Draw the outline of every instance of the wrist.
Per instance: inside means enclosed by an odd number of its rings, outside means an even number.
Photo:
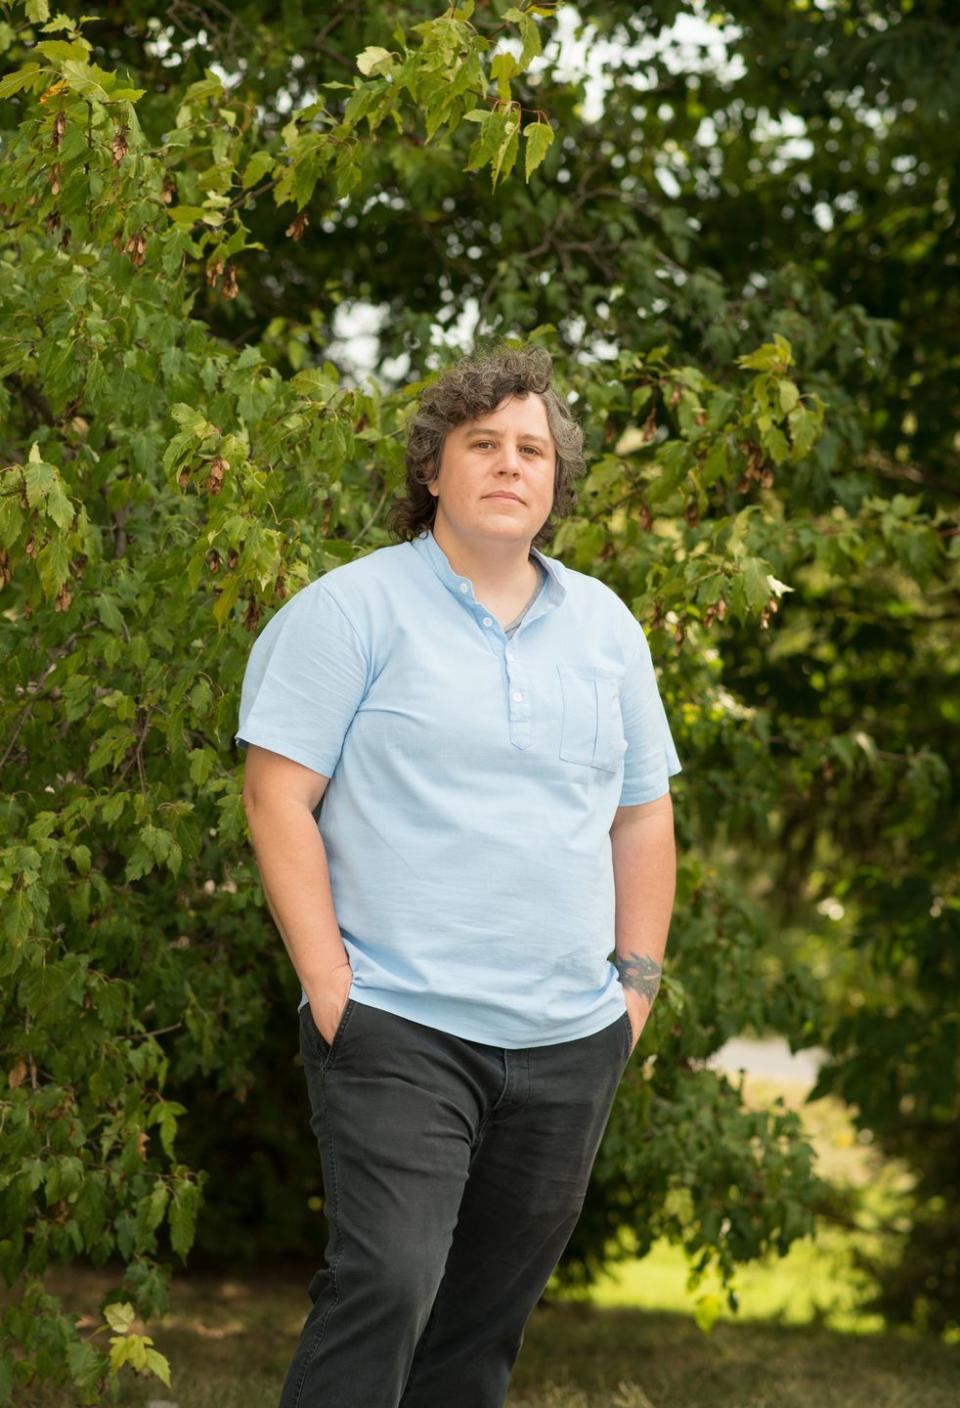
[[[660,962],[648,954],[636,950],[623,953],[617,952],[614,958],[614,963],[624,990],[633,992],[637,996],[646,999],[647,1010],[651,1009],[660,986],[662,970]]]

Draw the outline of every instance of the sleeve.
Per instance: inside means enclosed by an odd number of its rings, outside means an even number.
[[[279,609],[258,635],[250,652],[242,683],[238,727],[234,740],[242,747],[251,743],[281,754],[327,777],[332,776],[340,756],[344,739],[368,686],[368,658],[360,636],[330,592],[317,581],[302,589]]]
[[[682,770],[659,691],[648,641],[642,627],[637,623],[638,638],[637,647],[624,679],[621,698],[623,724],[628,746],[624,762],[624,777],[618,806],[637,805],[654,800],[669,791],[668,778]]]

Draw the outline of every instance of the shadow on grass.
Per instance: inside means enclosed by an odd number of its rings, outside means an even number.
[[[811,1408],[955,1408],[960,1401],[960,1348],[936,1340],[891,1334],[849,1335],[815,1326],[787,1326],[764,1321],[718,1322],[707,1336],[688,1317],[676,1313],[555,1303],[539,1306],[528,1324],[505,1408]],[[145,1328],[172,1366],[171,1388],[123,1369],[117,1405],[142,1408],[155,1399],[181,1408],[276,1408],[282,1382],[309,1305],[306,1289],[313,1267],[287,1267],[244,1279],[196,1273],[173,1278],[170,1314]],[[100,1296],[118,1279],[109,1272],[73,1268],[49,1277],[49,1289],[61,1297],[66,1309],[81,1314],[83,1334],[95,1327]],[[28,1408],[74,1408],[70,1395],[45,1393],[19,1399]]]

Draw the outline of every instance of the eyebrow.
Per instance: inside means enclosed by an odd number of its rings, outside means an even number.
[[[497,435],[500,433],[491,428],[485,427],[474,427],[467,432],[469,437],[478,434]],[[542,446],[546,446],[548,442],[538,435],[526,433],[521,433],[520,438],[537,443]]]

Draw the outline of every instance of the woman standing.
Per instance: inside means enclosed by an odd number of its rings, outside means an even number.
[[[243,799],[267,900],[302,986],[299,1033],[330,1225],[325,1264],[308,1287],[313,1302],[282,1391],[282,1408],[501,1408],[528,1320],[576,1224],[620,1077],[656,996],[674,896],[675,852],[668,778],[680,770],[642,627],[609,587],[539,551],[573,501],[572,481],[583,468],[582,432],[551,383],[550,354],[534,346],[459,361],[423,393],[408,431],[408,494],[391,515],[398,542],[337,568],[303,588],[273,616],[254,643],[244,679],[237,739],[248,746]]]

